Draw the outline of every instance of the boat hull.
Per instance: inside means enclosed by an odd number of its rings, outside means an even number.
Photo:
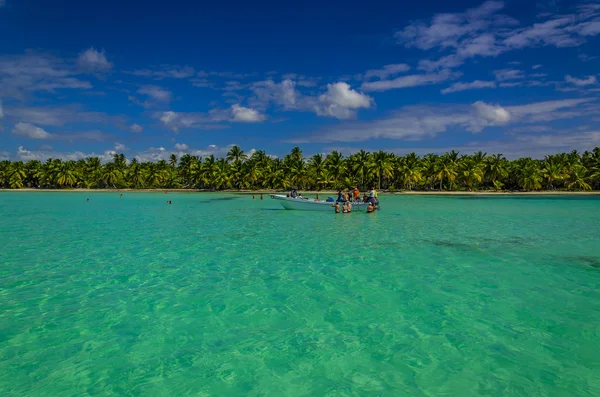
[[[271,195],[272,198],[279,201],[283,208],[287,210],[321,211],[333,211],[333,202],[319,201],[315,201],[311,199],[303,199],[293,198],[281,195]],[[352,203],[352,210],[366,210],[369,203]]]

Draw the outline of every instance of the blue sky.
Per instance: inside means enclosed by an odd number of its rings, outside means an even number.
[[[53,158],[76,159],[94,154],[108,160],[117,151],[142,160],[158,160],[175,154],[224,155],[230,145],[239,144],[247,153],[259,148],[280,157],[298,144],[306,155],[341,150],[347,155],[360,149],[424,154],[448,151],[502,153],[510,158],[600,147],[600,75],[600,1],[432,1],[416,2],[362,1],[196,2],[173,0],[169,2],[0,0],[0,159],[24,160]]]

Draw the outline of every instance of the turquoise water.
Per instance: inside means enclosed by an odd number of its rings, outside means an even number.
[[[252,200],[249,195],[126,193],[121,201],[118,193],[32,193],[2,192],[0,196],[0,393],[4,396],[564,396],[600,396],[600,197],[489,198],[383,196],[381,212],[342,214],[282,210],[274,200]]]

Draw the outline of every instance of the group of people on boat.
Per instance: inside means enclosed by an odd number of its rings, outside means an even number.
[[[368,195],[365,193],[361,200],[359,188],[355,187],[354,189],[349,189],[345,191],[339,190],[338,195],[336,202],[347,203],[356,202],[371,203],[375,206],[379,205],[378,204],[378,193],[373,185]]]
[[[348,213],[352,212],[352,204],[361,203],[368,203],[367,209],[367,213],[373,212],[377,209],[379,204],[377,191],[373,185],[368,194],[366,192],[361,199],[361,194],[358,188],[356,187],[352,189],[342,190],[338,190],[337,199],[330,197],[324,201],[331,202],[336,214],[337,213]],[[285,197],[297,199],[305,199],[296,189],[292,189],[289,193],[288,192]],[[318,195],[315,201],[318,201]]]

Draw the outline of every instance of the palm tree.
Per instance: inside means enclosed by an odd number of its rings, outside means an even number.
[[[171,154],[169,159],[169,163],[173,169],[178,164],[178,160],[176,155],[175,154]]]
[[[452,190],[452,185],[456,178],[458,165],[457,163],[458,159],[458,153],[453,150],[451,152],[447,153],[440,157],[440,162],[438,170],[436,177],[440,182],[440,192],[443,187],[443,179],[447,180],[449,183],[449,189]]]
[[[235,145],[230,148],[230,149],[227,154],[227,158],[226,156],[227,161],[239,162],[247,159],[247,155],[244,152],[239,146]]]
[[[70,162],[65,162],[60,165],[56,172],[55,176],[57,185],[62,187],[64,186],[73,187],[77,182],[77,176],[76,172],[74,168],[74,163],[69,161]]]
[[[500,190],[503,185],[503,181],[507,178],[508,174],[507,165],[507,161],[505,157],[501,154],[497,154],[490,156],[485,159],[484,173],[486,180],[494,186],[496,190]]]
[[[345,167],[346,165],[342,154],[336,151],[333,151],[326,157],[325,162],[326,167],[332,178],[334,187],[339,188],[339,182],[343,175],[345,171]]]
[[[586,173],[587,171],[583,165],[577,164],[573,164],[567,171],[567,177],[566,175],[567,183],[567,188],[573,190],[592,190],[591,186],[586,182]]]
[[[471,191],[475,183],[481,183],[483,179],[483,160],[478,158],[470,157],[463,157],[459,167],[459,174],[467,187],[469,191]]]
[[[547,188],[550,190],[554,190],[555,188],[554,184],[561,181],[565,179],[566,175],[565,170],[565,165],[561,163],[557,160],[547,157],[545,161],[545,165],[542,171],[542,175],[547,184]]]
[[[372,155],[373,168],[378,179],[378,189],[381,190],[381,183],[382,177],[389,178],[393,176],[394,169],[393,164],[393,156],[385,152],[380,150]]]
[[[542,174],[536,163],[532,162],[530,159],[526,163],[525,167],[521,171],[519,178],[519,184],[522,189],[527,190],[537,190],[541,189],[542,185],[541,183],[543,179]]]

